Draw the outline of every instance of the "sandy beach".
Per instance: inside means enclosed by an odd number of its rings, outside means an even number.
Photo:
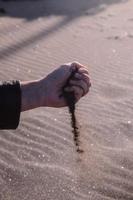
[[[46,75],[61,64],[77,60],[87,66],[90,72],[92,87],[89,94],[79,101],[76,108],[76,114],[80,125],[82,148],[84,149],[84,153],[80,155],[76,153],[71,130],[70,120],[70,116],[67,108],[40,108],[27,112],[22,113],[20,124],[17,130],[0,131],[0,200],[133,200],[133,55],[133,0],[28,0],[4,1],[0,0],[0,8],[5,8],[5,13],[0,13],[0,80],[10,80],[14,79],[23,80],[30,80],[39,78]]]

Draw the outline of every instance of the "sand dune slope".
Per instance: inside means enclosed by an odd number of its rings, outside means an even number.
[[[133,200],[133,58],[132,54],[133,50],[133,1],[107,0],[99,1],[77,0],[65,1],[55,0],[47,1],[39,0],[37,1],[0,1],[0,7],[5,8],[7,14],[1,15],[0,22],[0,80],[14,79],[25,80],[38,78],[44,76],[56,67],[65,62],[77,60],[86,65],[90,71],[92,83],[92,88],[89,95],[83,98],[77,105],[77,117],[81,127],[81,138],[82,146],[85,152],[79,156],[75,151],[70,123],[70,117],[67,108],[58,109],[50,108],[41,108],[28,112],[22,113],[20,127],[16,130],[0,131],[0,199],[3,200]]]

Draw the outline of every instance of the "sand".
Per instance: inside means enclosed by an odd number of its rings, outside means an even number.
[[[11,79],[28,80],[40,78],[63,63],[76,60],[86,65],[90,72],[92,83],[92,87],[90,93],[79,101],[76,112],[81,129],[81,138],[82,146],[85,152],[81,155],[76,154],[70,123],[70,116],[67,108],[56,109],[52,108],[39,108],[29,112],[24,112],[21,116],[21,121],[18,130],[0,131],[0,200],[115,200],[133,200],[133,55],[133,1],[111,0],[47,0],[19,1],[0,1],[0,7],[5,8],[7,14],[1,14],[0,21],[0,80],[6,80]]]

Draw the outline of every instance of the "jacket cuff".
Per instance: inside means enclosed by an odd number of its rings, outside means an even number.
[[[10,81],[8,82],[0,82],[0,129],[16,129],[18,126],[20,118],[21,106],[21,90],[19,81]]]

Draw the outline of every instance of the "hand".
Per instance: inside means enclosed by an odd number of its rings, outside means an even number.
[[[62,89],[69,77],[70,77],[71,73],[77,69],[77,71],[75,74],[73,79],[71,80],[70,81],[70,86],[65,89],[67,91],[74,91],[75,96],[77,101],[83,96],[87,94],[91,85],[88,71],[84,66],[77,62],[72,62],[74,63],[70,63],[62,65],[46,77],[40,80],[41,93],[40,96],[41,102],[41,106],[56,107],[61,107],[66,106],[66,102],[63,96],[62,95]]]

